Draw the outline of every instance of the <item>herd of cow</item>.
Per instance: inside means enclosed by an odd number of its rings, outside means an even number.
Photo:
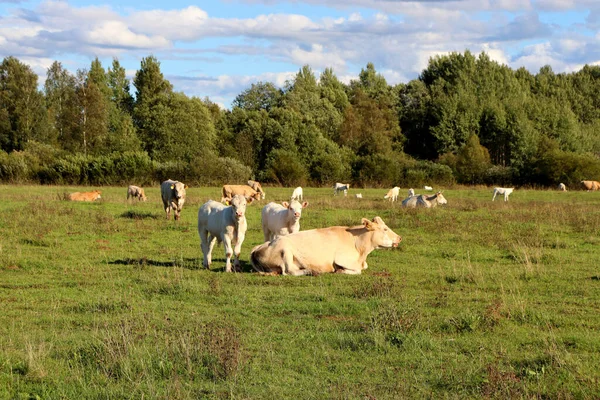
[[[293,192],[290,201],[279,203],[271,202],[264,206],[261,213],[261,220],[264,237],[264,243],[253,248],[250,255],[252,267],[258,272],[264,274],[303,275],[333,272],[349,274],[360,274],[367,266],[366,258],[375,249],[397,247],[402,239],[388,227],[379,216],[370,220],[363,217],[361,225],[352,227],[338,226],[300,231],[300,220],[302,211],[310,203],[303,201],[303,190],[298,186]],[[260,183],[249,180],[247,185],[223,185],[221,202],[210,200],[199,207],[197,224],[203,255],[203,267],[209,268],[212,261],[212,251],[216,243],[224,243],[226,262],[225,271],[241,271],[239,258],[247,227],[245,214],[247,204],[267,197]],[[172,212],[177,221],[185,202],[187,185],[170,179],[161,183],[161,196],[167,220]],[[402,202],[402,207],[422,207],[429,208],[448,203],[441,191],[431,195],[419,195],[409,188],[408,195]],[[93,201],[102,197],[100,191],[70,193],[67,199],[75,201]],[[147,199],[143,188],[131,185],[127,188],[127,199],[137,199],[143,201]],[[514,188],[495,187],[493,193],[492,202],[499,193],[507,201]],[[335,196],[342,192],[346,197],[351,185],[337,182],[333,187]],[[582,188],[588,191],[600,190],[600,183],[596,181],[581,181]],[[393,187],[383,198],[393,202],[398,200],[400,187]],[[561,183],[558,190],[567,191],[566,186]],[[433,191],[430,186],[424,186],[424,190]],[[355,197],[363,198],[359,192]]]

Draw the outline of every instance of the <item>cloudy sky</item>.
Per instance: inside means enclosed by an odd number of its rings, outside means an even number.
[[[228,108],[235,96],[255,82],[268,81],[281,85],[307,63],[317,74],[327,67],[332,67],[336,75],[345,82],[355,78],[368,62],[373,62],[377,71],[383,74],[391,85],[418,77],[432,55],[468,49],[477,54],[484,50],[495,60],[516,69],[522,65],[534,73],[548,63],[555,72],[571,72],[587,64],[600,63],[600,0],[594,0],[220,0],[200,1],[193,5],[183,0],[134,2],[130,0],[88,0],[56,1],[0,0],[0,58],[12,55],[31,66],[43,82],[48,67],[56,59],[73,73],[80,68],[88,68],[92,59],[97,56],[107,68],[116,56],[132,78],[142,58],[154,54],[161,63],[161,69],[177,90],[192,96],[207,97]]]

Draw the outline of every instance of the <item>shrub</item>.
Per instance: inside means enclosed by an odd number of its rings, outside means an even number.
[[[203,157],[199,157],[191,162],[190,167],[193,182],[198,185],[222,185],[223,183],[246,182],[252,174],[251,168],[243,164],[239,161],[235,159],[227,157],[217,157],[213,155]]]
[[[29,173],[30,171],[23,152],[19,151],[14,151],[9,154],[0,150],[0,181],[14,183],[18,183],[26,181],[30,179]]]

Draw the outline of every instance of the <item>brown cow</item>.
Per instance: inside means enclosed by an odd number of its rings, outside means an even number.
[[[221,202],[230,202],[234,195],[241,195],[245,197],[248,203],[250,203],[255,200],[261,200],[261,194],[249,186],[245,185],[223,185],[222,190],[222,197]]]
[[[96,191],[86,192],[75,192],[68,195],[68,199],[72,201],[94,201],[101,198],[101,191],[95,190]]]
[[[600,182],[596,181],[586,180],[582,180],[581,183],[583,189],[588,191],[595,191],[600,190]]]

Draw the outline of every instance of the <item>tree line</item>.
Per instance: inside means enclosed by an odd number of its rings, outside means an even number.
[[[327,185],[339,180],[361,186],[407,186],[463,184],[526,185],[552,186],[562,182],[572,185],[583,179],[600,180],[600,67],[587,65],[577,72],[556,74],[546,65],[535,75],[522,68],[515,70],[491,60],[484,52],[477,56],[468,51],[433,57],[417,79],[391,86],[370,62],[350,84],[343,84],[329,67],[317,76],[308,65],[301,68],[294,78],[280,88],[270,82],[256,82],[236,97],[230,110],[224,110],[207,98],[191,97],[176,91],[160,70],[160,62],[152,55],[144,58],[131,83],[117,59],[106,69],[97,58],[85,69],[71,73],[57,60],[48,68],[43,90],[39,89],[37,74],[15,57],[5,57],[0,65],[0,180],[7,182],[36,182],[52,184],[90,184],[155,183],[170,177],[194,184],[207,185],[244,181],[249,178],[281,185]]]

